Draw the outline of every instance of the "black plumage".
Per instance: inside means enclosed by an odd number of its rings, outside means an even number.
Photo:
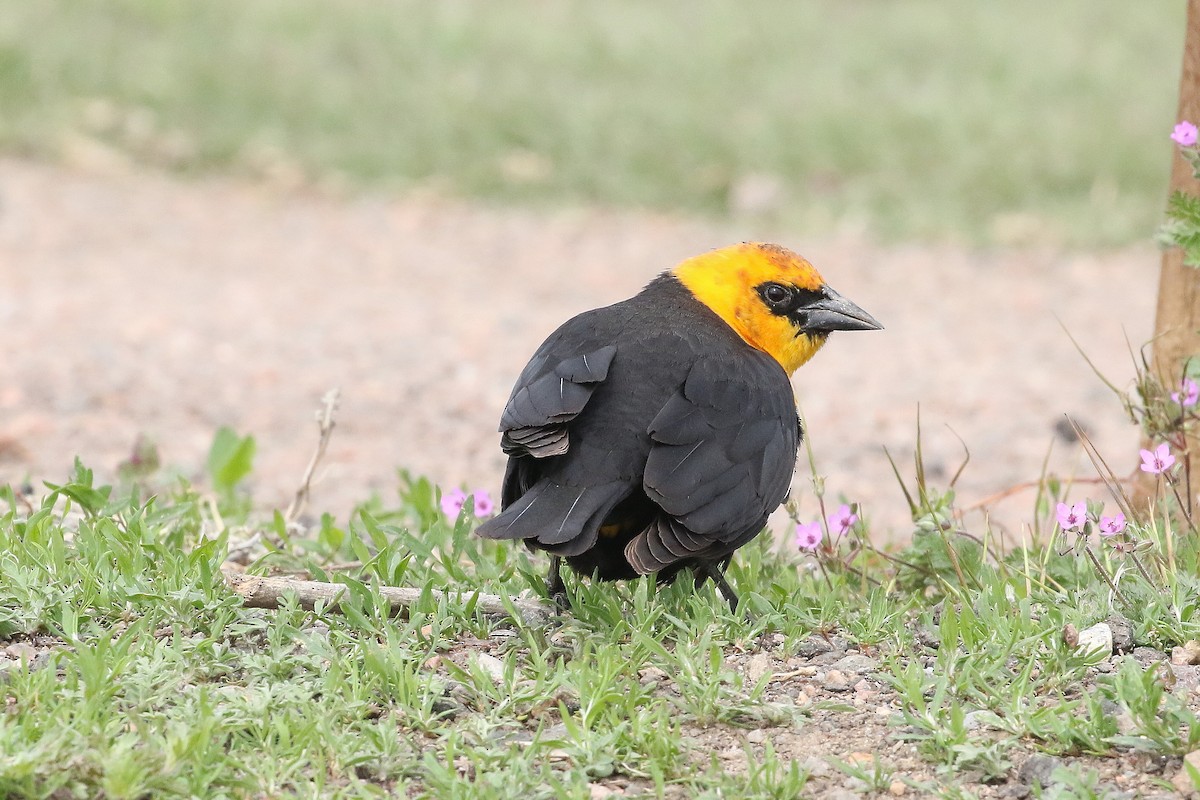
[[[688,566],[723,583],[720,573],[732,553],[763,530],[768,515],[784,501],[793,473],[800,434],[792,388],[786,372],[773,357],[749,345],[711,309],[697,300],[676,277],[665,273],[631,299],[575,316],[546,339],[519,377],[501,419],[502,446],[509,459],[502,489],[502,513],[479,527],[481,537],[519,540],[563,558],[576,570],[606,580],[653,574],[666,581]]]

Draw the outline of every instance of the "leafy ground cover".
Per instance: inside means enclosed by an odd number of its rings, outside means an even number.
[[[57,1],[13,4],[0,21],[0,148],[92,164],[128,160],[189,172],[234,169],[291,182],[419,189],[533,204],[595,203],[764,219],[808,235],[841,226],[895,237],[1109,244],[1146,240],[1160,217],[1182,37],[1182,6],[1103,0],[946,4],[932,0],[900,4],[773,0],[757,4],[608,2],[437,3],[282,0],[164,4],[146,0],[96,2]]]
[[[828,531],[807,551],[756,544],[739,553],[730,574],[745,607],[735,615],[709,587],[570,584],[576,611],[541,626],[478,611],[476,593],[537,596],[544,565],[521,548],[474,539],[472,501],[452,520],[440,507],[438,489],[401,473],[396,499],[367,501],[346,521],[326,516],[303,523],[255,512],[240,487],[251,467],[253,440],[222,431],[214,441],[206,490],[166,476],[148,453],[129,465],[118,487],[97,486],[83,465],[63,484],[3,489],[0,509],[0,793],[15,797],[607,797],[764,797],[890,795],[961,797],[1132,797],[1167,791],[1200,740],[1197,593],[1195,532],[1174,532],[1168,518],[1132,523],[1115,537],[1085,537],[1061,508],[1038,543],[1002,556],[953,524],[952,496],[917,482],[914,545],[887,556],[870,547],[862,520],[831,514],[847,532]],[[347,587],[339,608],[306,608],[293,596],[276,609],[246,608],[224,579],[228,569],[335,581]],[[422,599],[398,617],[379,594],[384,584],[419,587]],[[1062,487],[1048,480],[1041,510],[1052,520]],[[1089,651],[1087,628],[1106,623],[1110,640]]]

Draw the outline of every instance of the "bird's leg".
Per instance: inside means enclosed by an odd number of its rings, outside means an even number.
[[[561,573],[561,557],[553,554],[550,559],[550,567],[547,579],[547,592],[552,602],[562,610],[570,610],[570,602]]]
[[[711,579],[732,610],[736,613],[739,601],[737,594],[727,580],[724,574],[724,565],[705,563],[699,571],[699,577]]]

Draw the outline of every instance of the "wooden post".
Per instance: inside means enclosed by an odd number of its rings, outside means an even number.
[[[1170,392],[1178,388],[1187,359],[1200,356],[1200,269],[1184,265],[1181,248],[1170,248],[1163,251],[1161,264],[1151,368],[1159,382]],[[1186,28],[1176,121],[1187,120],[1200,124],[1200,0],[1188,0]],[[1200,196],[1200,182],[1193,177],[1191,165],[1172,147],[1170,192],[1182,191]],[[1188,438],[1189,465],[1185,474],[1191,477],[1186,496],[1195,499],[1200,482],[1200,437],[1191,432]],[[1134,502],[1142,509],[1154,493],[1154,476],[1138,473],[1149,480],[1141,480]],[[1152,447],[1153,443],[1147,442],[1143,446]]]

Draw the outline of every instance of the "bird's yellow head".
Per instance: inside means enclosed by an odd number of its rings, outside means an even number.
[[[712,251],[684,261],[672,270],[672,274],[698,299],[730,325],[745,342],[775,358],[789,375],[806,362],[819,350],[832,330],[868,330],[882,327],[872,316],[831,289],[808,261],[787,249],[774,244],[745,243]]]

